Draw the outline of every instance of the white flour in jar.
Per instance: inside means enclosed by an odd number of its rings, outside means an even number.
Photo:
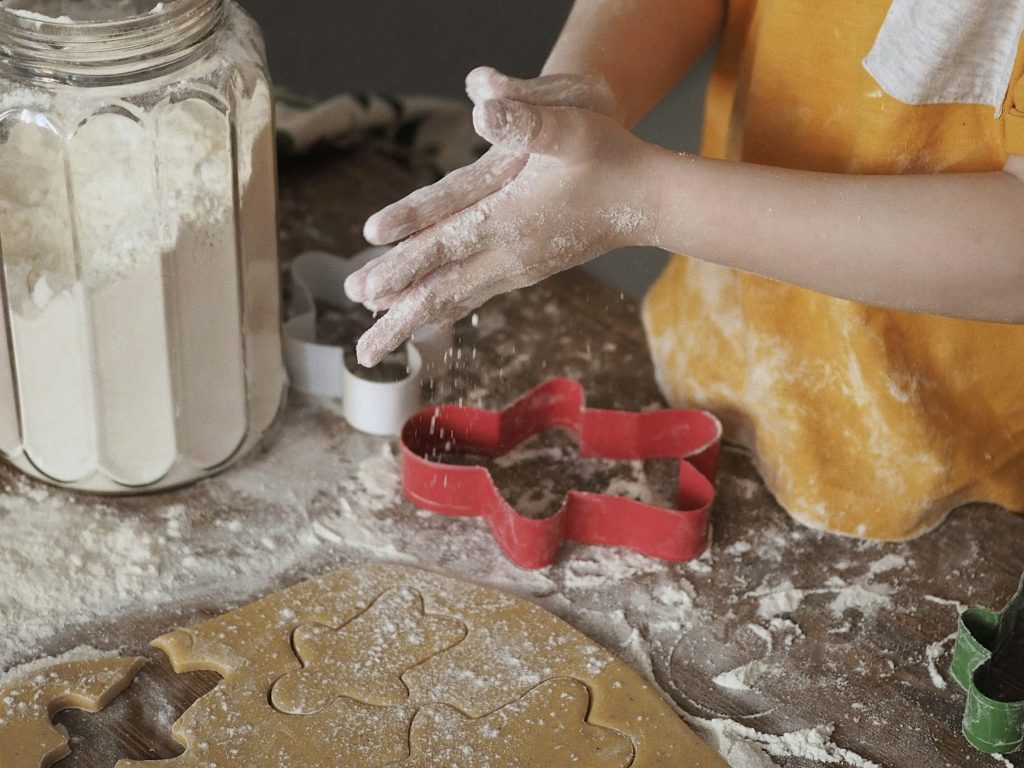
[[[72,23],[80,21],[101,21],[122,19],[132,15],[159,14],[165,10],[165,2],[154,3],[144,0],[77,0],[72,10],[74,16],[66,14],[52,15],[63,9],[65,4],[59,0],[39,0],[36,4],[39,10],[32,10],[13,7],[12,12],[23,18],[43,23]]]
[[[119,485],[145,486],[166,477],[176,466],[209,467],[224,462],[255,428],[266,429],[279,403],[283,379],[279,376],[247,377],[239,326],[244,310],[247,328],[263,329],[263,338],[245,338],[245,348],[269,361],[279,319],[277,301],[240,302],[235,249],[244,246],[247,258],[262,265],[262,285],[266,286],[271,263],[275,264],[271,96],[263,78],[237,99],[234,136],[227,115],[204,94],[222,61],[203,58],[166,76],[166,84],[144,83],[139,88],[62,90],[50,99],[42,88],[13,88],[0,95],[0,224],[11,326],[14,334],[21,424],[14,408],[0,407],[0,448],[20,466],[67,483],[102,475],[112,491]],[[259,222],[270,237],[247,237],[249,219]],[[242,221],[233,225],[236,187]]]

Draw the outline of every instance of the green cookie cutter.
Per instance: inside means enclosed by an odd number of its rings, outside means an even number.
[[[980,690],[987,681],[990,659],[1008,643],[1018,621],[1024,614],[1024,577],[1019,590],[1001,613],[979,608],[968,609],[960,617],[958,634],[954,650],[951,670],[954,677],[967,693],[967,704],[963,722],[963,731],[966,738],[977,749],[988,754],[1008,754],[1021,749],[1024,744],[1024,701],[1006,702],[992,699]]]

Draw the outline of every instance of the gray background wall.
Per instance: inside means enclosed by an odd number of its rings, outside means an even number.
[[[305,0],[241,0],[263,28],[276,81],[303,95],[324,96],[348,90],[433,94],[464,98],[463,78],[475,66],[489,64],[516,76],[529,77],[538,73],[572,5],[569,0]],[[710,54],[697,66],[636,130],[643,138],[679,150],[696,151],[699,141],[703,94],[710,65]],[[586,268],[635,297],[641,294],[660,270],[665,256],[657,251],[632,248],[610,254]]]

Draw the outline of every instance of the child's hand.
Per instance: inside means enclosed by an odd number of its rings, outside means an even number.
[[[494,147],[476,163],[452,173],[436,184],[419,190],[372,216],[364,227],[364,236],[370,244],[381,245],[400,241],[467,208],[500,189],[517,176],[526,164],[528,157],[525,153]],[[600,78],[578,75],[556,75],[524,80],[506,77],[492,68],[481,67],[474,70],[467,76],[466,87],[469,97],[478,106],[492,100],[509,99],[541,106],[576,107],[610,115],[615,111],[615,96]]]
[[[350,277],[345,286],[349,297],[375,310],[390,310],[358,343],[359,363],[372,367],[424,324],[454,322],[496,295],[532,284],[622,245],[651,240],[643,175],[648,147],[611,118],[590,110],[568,107],[544,107],[503,99],[483,102],[473,111],[477,132],[504,153],[529,156],[522,169],[508,185],[420,232]],[[480,187],[467,184],[464,190],[453,184],[453,200],[478,195]],[[413,216],[404,227],[411,230],[422,220]]]

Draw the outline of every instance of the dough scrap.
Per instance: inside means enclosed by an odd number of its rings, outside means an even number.
[[[298,657],[303,663],[303,669],[285,675],[272,689],[271,700],[276,709],[287,714],[317,714],[342,695],[373,706],[398,706],[409,696],[400,675],[429,658],[458,644],[468,634],[465,625],[455,618],[424,614],[423,597],[413,589],[404,588],[387,592],[364,613],[338,629],[319,625],[301,626],[295,630],[292,643]],[[404,638],[404,642],[395,643],[396,637]]]
[[[296,586],[193,627],[168,633],[152,644],[166,653],[176,671],[213,670],[224,679],[181,716],[171,732],[186,752],[168,761],[121,761],[117,768],[242,768],[270,765],[280,768],[365,768],[429,766],[436,756],[423,754],[424,745],[442,744],[445,727],[456,728],[467,743],[487,737],[487,726],[507,722],[506,736],[487,747],[502,747],[505,751],[467,754],[463,762],[445,764],[450,768],[515,768],[519,766],[560,766],[552,747],[570,742],[585,755],[599,745],[608,758],[577,763],[598,768],[727,768],[724,762],[685,726],[673,709],[627,665],[542,608],[505,594],[413,568],[381,564],[344,570]],[[364,677],[361,664],[381,670],[375,638],[389,635],[394,669],[382,671],[383,686]],[[399,698],[395,680],[403,686],[401,703],[377,705],[359,698],[393,702]],[[342,663],[336,671],[329,668],[336,652]],[[541,702],[547,705],[548,717],[539,716]],[[308,714],[289,714],[281,708],[298,709]],[[369,621],[384,621],[384,627],[372,628]]]
[[[548,680],[520,699],[487,716],[474,720],[447,706],[429,706],[419,711],[413,721],[410,739],[411,757],[391,768],[470,768],[474,766],[497,765],[513,768],[576,768],[583,765],[592,768],[628,768],[633,762],[633,744],[629,738],[618,732],[585,723],[591,693],[582,682],[573,679]]]
[[[67,737],[53,726],[52,719],[57,712],[72,708],[94,713],[101,710],[126,689],[145,662],[141,657],[64,662],[41,669],[15,680],[0,690],[0,768],[46,768],[71,753]]]

